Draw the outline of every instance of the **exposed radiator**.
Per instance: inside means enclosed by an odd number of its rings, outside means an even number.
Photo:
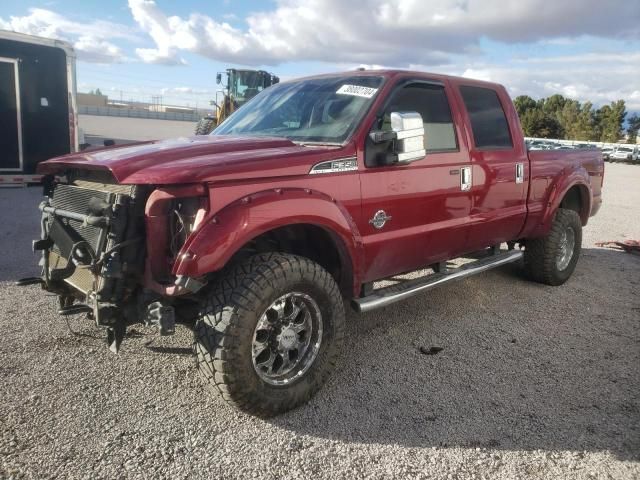
[[[72,184],[60,184],[56,185],[50,198],[50,206],[56,209],[83,215],[90,215],[90,202],[98,204],[103,202],[110,205],[116,203],[118,195],[131,195],[135,187],[128,185],[107,184],[82,180],[77,180]],[[81,221],[66,217],[62,214],[54,216],[50,215],[48,219],[48,232],[61,226],[72,239],[74,244],[83,240],[89,244],[97,257],[111,246],[107,229],[85,224]],[[78,266],[70,277],[66,278],[65,281],[83,293],[101,288],[102,278],[97,276],[97,284],[94,286],[94,275],[88,269]],[[67,264],[67,260],[69,253],[65,248],[54,244],[49,254],[49,266],[51,270],[64,268]],[[57,226],[53,222],[59,222]]]
[[[88,209],[89,201],[94,198],[107,203],[112,203],[115,195],[109,192],[98,191],[64,184],[58,184],[55,189],[50,203],[52,207],[84,215],[89,213]],[[99,252],[104,246],[104,241],[106,237],[104,229],[88,225],[84,225],[81,221],[65,218],[60,220],[75,234],[77,240],[84,240],[88,242],[95,252]],[[60,254],[60,250],[54,247],[54,251]],[[51,217],[50,224],[54,221]]]

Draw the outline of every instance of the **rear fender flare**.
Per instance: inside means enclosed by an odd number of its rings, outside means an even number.
[[[249,242],[262,234],[280,227],[296,224],[311,224],[325,229],[342,243],[345,259],[351,262],[351,268],[353,273],[354,291],[358,289],[361,281],[364,256],[362,240],[355,223],[345,208],[338,201],[323,193],[308,189],[291,188],[270,190],[251,194],[228,205],[218,212],[208,217],[184,245],[173,268],[173,274],[194,277],[200,277],[221,270],[238,251]]]
[[[567,177],[563,177],[560,182],[552,187],[547,205],[548,206],[542,224],[544,233],[550,229],[556,213],[561,203],[571,188],[578,186],[581,192],[582,207],[580,215],[583,225],[586,225],[588,219],[591,211],[592,194],[592,190],[589,184],[585,179],[589,179],[589,175],[585,168],[580,168]]]

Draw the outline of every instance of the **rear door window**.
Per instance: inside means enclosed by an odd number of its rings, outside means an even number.
[[[469,116],[473,133],[476,148],[488,149],[497,148],[512,148],[513,144],[506,116],[497,94],[493,89],[471,86],[461,86],[460,89],[465,106]]]

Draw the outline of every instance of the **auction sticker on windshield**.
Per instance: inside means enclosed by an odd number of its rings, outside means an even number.
[[[370,98],[376,93],[378,89],[369,87],[354,85],[343,85],[337,90],[337,94],[357,96],[366,98]]]

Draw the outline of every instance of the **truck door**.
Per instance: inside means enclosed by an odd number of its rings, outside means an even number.
[[[485,87],[461,85],[459,89],[461,101],[466,111],[466,125],[471,129],[469,133],[470,153],[472,164],[471,210],[467,251],[474,251],[491,245],[516,239],[522,228],[526,219],[527,206],[526,202],[529,166],[528,157],[516,113],[505,91]]]
[[[22,152],[19,85],[17,62],[15,59],[4,58],[0,57],[0,171],[22,171]]]
[[[371,140],[367,138],[365,157],[366,168],[361,174],[362,208],[362,222],[359,226],[365,248],[366,268],[363,281],[371,281],[431,264],[460,253],[466,242],[466,226],[470,210],[470,193],[461,183],[461,172],[470,167],[467,149],[461,138],[457,110],[450,108],[449,98],[444,83],[410,79],[400,81],[378,115],[372,130],[390,130],[389,118],[392,112],[418,112],[422,116],[425,128],[425,157],[410,163],[382,166],[374,164],[375,156],[371,154]]]

